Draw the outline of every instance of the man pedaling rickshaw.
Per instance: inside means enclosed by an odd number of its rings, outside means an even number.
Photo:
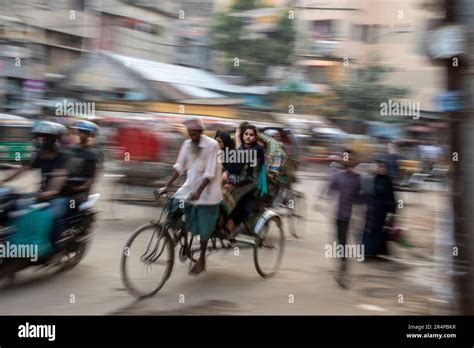
[[[178,157],[174,166],[174,171],[171,177],[163,188],[158,191],[164,194],[181,174],[187,173],[186,181],[177,191],[171,200],[170,217],[170,222],[175,230],[182,230],[181,217],[184,213],[186,220],[186,230],[200,237],[201,252],[198,260],[191,270],[191,274],[198,274],[205,270],[206,263],[205,256],[208,241],[215,228],[219,214],[219,210],[222,199],[221,182],[222,169],[218,157],[219,146],[217,141],[202,134],[204,129],[202,122],[196,118],[189,118],[185,122],[189,138],[183,142]]]

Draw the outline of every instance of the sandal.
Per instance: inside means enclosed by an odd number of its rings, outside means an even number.
[[[192,268],[190,271],[190,274],[195,275],[197,275],[206,270],[206,266],[205,263],[199,263],[199,260]]]

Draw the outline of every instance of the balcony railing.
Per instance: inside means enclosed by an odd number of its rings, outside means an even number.
[[[336,41],[328,40],[315,40],[312,46],[311,53],[322,56],[329,57],[334,56],[336,51],[340,44]]]

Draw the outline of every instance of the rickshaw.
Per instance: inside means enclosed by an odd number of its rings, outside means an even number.
[[[137,228],[126,243],[122,252],[120,265],[122,282],[129,293],[138,298],[146,298],[155,295],[164,285],[171,275],[176,257],[183,263],[190,260],[189,269],[197,262],[195,255],[199,255],[201,248],[199,238],[186,230],[185,225],[185,216],[183,215],[179,227],[175,227],[170,214],[171,204],[171,197],[155,189],[155,198],[158,203],[164,198],[164,205],[158,218]],[[216,226],[207,247],[207,252],[212,253],[221,250],[231,250],[237,247],[242,248],[249,247],[253,249],[253,257],[256,270],[261,277],[266,278],[273,276],[277,272],[282,260],[285,242],[280,215],[271,209],[265,209],[258,217],[252,232],[247,235],[237,236],[233,242],[229,241],[226,234]],[[174,250],[179,247],[177,255]]]
[[[183,263],[189,260],[191,269],[201,251],[201,245],[198,237],[187,231],[185,227],[185,215],[182,216],[178,227],[173,223],[170,212],[171,206],[170,196],[155,189],[155,198],[158,203],[163,203],[163,208],[158,218],[136,229],[124,246],[121,258],[121,276],[123,284],[129,293],[139,298],[145,298],[155,295],[164,285],[171,275],[176,257]],[[211,254],[217,251],[248,247],[253,249],[253,259],[257,273],[264,278],[269,278],[276,273],[281,263],[284,250],[285,240],[281,216],[273,206],[263,203],[256,215],[255,223],[249,233],[238,235],[234,240],[230,241],[226,232],[220,228],[217,223],[206,250]]]
[[[31,160],[31,156],[35,150],[31,134],[31,130],[34,124],[34,122],[26,118],[8,114],[0,114],[0,162],[7,163],[18,163],[20,164]]]
[[[266,127],[260,128],[261,132],[275,131],[278,139],[282,144],[288,157],[282,173],[276,177],[269,177],[270,186],[274,186],[276,192],[273,192],[273,196],[272,207],[279,210],[282,216],[286,217],[289,231],[293,237],[298,238],[301,233],[297,232],[305,229],[305,225],[307,213],[306,198],[304,193],[296,190],[293,187],[296,180],[295,172],[298,168],[300,161],[300,156],[301,152],[299,144],[296,137],[290,129],[278,127]]]

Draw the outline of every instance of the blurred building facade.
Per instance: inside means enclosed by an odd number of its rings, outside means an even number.
[[[210,29],[216,14],[230,9],[236,0],[190,0],[168,1],[122,0],[60,0],[56,1],[38,0],[0,0],[3,15],[0,24],[0,94],[4,111],[24,108],[36,96],[41,97],[48,88],[48,83],[62,77],[61,73],[68,70],[81,57],[98,50],[111,52],[125,56],[164,63],[176,64],[213,71],[223,76],[233,73],[223,67],[218,54],[210,49]],[[269,73],[278,83],[278,78],[290,76],[313,85],[309,90],[323,94],[329,83],[351,75],[357,77],[357,70],[365,65],[373,52],[381,56],[382,62],[395,70],[387,76],[386,83],[410,88],[410,99],[421,104],[421,110],[435,111],[434,98],[441,90],[445,82],[442,67],[436,66],[427,58],[422,49],[425,29],[431,19],[442,16],[422,8],[419,0],[333,0],[329,2],[320,0],[259,0],[257,10],[237,11],[234,15],[245,17],[247,31],[257,36],[271,34],[282,8],[294,9],[294,16],[297,33],[293,68],[288,69],[282,74],[278,67],[269,67]],[[235,83],[241,83],[238,76],[230,80]]]
[[[209,70],[212,70],[212,59],[210,43],[211,37],[210,33],[214,8],[216,1],[212,0],[182,0],[178,13],[178,17],[176,34],[177,46],[175,62],[177,64]]]
[[[43,88],[41,70],[40,64],[42,60],[43,51],[41,45],[36,44],[40,36],[41,32],[32,26],[27,25],[17,18],[3,15],[0,18],[0,109],[4,110],[19,109],[24,108],[28,101],[30,91],[23,90],[28,84],[32,87],[36,86],[38,91],[41,92]]]
[[[20,0],[15,2],[3,1],[2,6],[3,19],[1,24],[0,37],[3,52],[10,52],[1,56],[0,81],[0,85],[4,99],[3,110],[34,114],[38,112],[38,106],[35,102],[44,96],[47,89],[47,83],[48,77],[56,76],[62,68],[73,62],[89,49],[95,36],[96,26],[99,22],[90,14],[84,12],[85,1],[72,0],[51,2],[40,0]]]
[[[296,0],[297,38],[295,53],[295,63],[306,78],[323,90],[330,82],[339,81],[351,75],[357,78],[357,69],[366,65],[372,54],[379,55],[382,64],[392,68],[393,72],[387,74],[386,84],[408,88],[410,92],[408,99],[420,103],[422,111],[436,111],[435,98],[445,85],[443,67],[434,65],[425,54],[423,48],[427,26],[430,21],[442,17],[442,13],[437,13],[424,8],[419,0],[334,0],[329,2],[320,0]]]
[[[90,10],[100,18],[100,30],[97,42],[99,49],[112,51],[123,55],[169,63],[174,61],[176,50],[176,37],[175,32],[178,27],[177,19],[181,7],[179,2],[163,1],[104,0],[99,2],[95,1],[90,1]]]
[[[181,2],[161,1],[104,0],[100,1],[82,0],[60,0],[56,1],[38,0],[19,0],[14,2],[1,0],[2,15],[0,20],[0,98],[2,111],[14,111],[21,114],[26,110],[33,114],[39,112],[35,102],[45,95],[50,84],[63,77],[62,73],[68,70],[83,56],[101,50],[106,50],[127,56],[168,63],[178,63],[177,56],[183,57],[183,51],[178,52],[177,45],[180,36],[175,34],[180,26],[179,17],[182,6]],[[198,58],[195,57],[187,61],[204,62],[207,52]]]

